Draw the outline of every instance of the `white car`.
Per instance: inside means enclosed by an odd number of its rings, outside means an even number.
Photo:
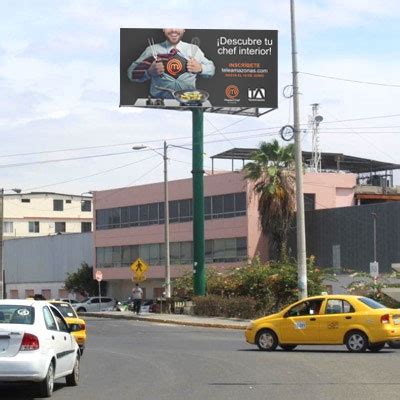
[[[54,380],[65,377],[67,385],[75,386],[79,383],[80,355],[78,344],[70,332],[68,326],[60,312],[46,301],[24,300],[8,300],[0,300],[0,382],[31,382],[37,385],[42,397],[50,397],[53,391]]]
[[[101,296],[101,298],[97,296],[93,297],[89,297],[85,299],[79,303],[72,304],[73,308],[78,312],[89,312],[106,311],[110,311],[114,309],[117,303],[116,300],[110,297],[105,297]]]

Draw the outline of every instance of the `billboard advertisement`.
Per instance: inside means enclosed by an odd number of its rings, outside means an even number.
[[[278,34],[277,30],[229,30],[168,28],[150,29],[122,28],[120,34],[120,106],[155,107],[242,107],[277,108]]]

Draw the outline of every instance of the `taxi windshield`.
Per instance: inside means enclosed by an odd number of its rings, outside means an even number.
[[[66,303],[52,303],[52,305],[56,307],[61,313],[64,317],[69,318],[77,318],[77,317],[73,309],[70,304]]]
[[[378,309],[387,308],[387,307],[372,299],[364,297],[360,297],[357,299],[369,307],[373,309]]]

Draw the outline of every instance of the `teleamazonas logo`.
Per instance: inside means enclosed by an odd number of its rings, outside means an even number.
[[[254,89],[248,88],[248,100],[250,101],[261,102],[265,102],[266,100],[266,92],[265,88],[256,88]]]

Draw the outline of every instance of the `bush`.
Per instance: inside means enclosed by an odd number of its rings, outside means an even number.
[[[207,300],[198,299],[201,315],[207,315],[211,316],[222,315],[228,316],[231,309],[235,316],[247,314],[253,309],[251,318],[257,315],[263,315],[276,312],[286,305],[298,300],[297,275],[297,265],[294,260],[274,261],[263,264],[257,256],[251,262],[241,267],[232,268],[222,273],[211,268],[207,268]],[[330,275],[326,271],[322,271],[314,265],[314,258],[310,257],[307,261],[308,292],[309,296],[321,294],[325,289],[322,281]],[[174,286],[176,291],[191,298],[193,294],[193,273],[188,274],[176,280]],[[237,298],[248,300],[245,301],[237,300]],[[229,308],[225,303],[229,300]],[[218,300],[214,297],[218,295]]]
[[[239,297],[231,298],[215,295],[211,295],[203,297],[194,297],[193,301],[195,305],[194,314],[199,316],[224,317],[233,318],[250,319],[254,317],[255,313],[256,301],[250,297]]]
[[[395,300],[383,293],[382,289],[390,287],[397,287],[400,285],[391,283],[391,278],[399,278],[397,274],[387,275],[380,275],[378,279],[374,280],[368,273],[362,272],[354,272],[350,275],[355,279],[346,287],[348,293],[350,294],[363,296],[371,298],[390,308],[399,308],[400,304]],[[350,269],[349,272],[353,272]]]

